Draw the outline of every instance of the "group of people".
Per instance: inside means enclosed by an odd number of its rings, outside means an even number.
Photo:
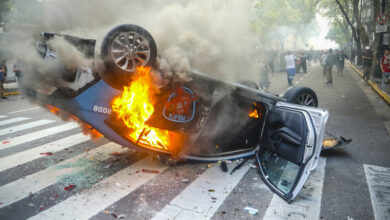
[[[321,54],[320,55],[320,61],[324,69],[323,73],[327,76],[327,85],[332,85],[333,81],[332,72],[333,66],[336,66],[338,75],[341,76],[343,75],[344,64],[347,57],[344,52],[345,51],[340,50],[336,50],[334,54],[332,49],[328,49],[330,50]],[[306,55],[302,52],[298,56],[294,54],[290,51],[288,51],[284,58],[286,63],[287,79],[289,85],[293,85],[293,80],[296,73],[300,71],[298,65],[300,65],[305,73],[307,72]]]

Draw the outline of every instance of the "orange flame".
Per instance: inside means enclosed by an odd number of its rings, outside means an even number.
[[[154,112],[154,105],[156,102],[157,89],[153,86],[153,82],[150,74],[151,68],[141,66],[137,68],[137,72],[132,82],[129,86],[125,86],[122,95],[113,99],[112,106],[113,112],[115,112],[118,119],[122,120],[127,127],[130,128],[130,132],[126,135],[135,143],[141,143],[158,149],[167,150],[170,143],[169,139],[171,135],[169,131],[148,126],[146,123]]]
[[[257,118],[255,119],[259,118],[260,114],[259,116],[258,106],[257,103],[253,103],[254,106],[253,107],[249,114],[249,117],[253,118]]]

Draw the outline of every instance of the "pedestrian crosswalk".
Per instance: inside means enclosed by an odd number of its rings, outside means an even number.
[[[88,137],[83,135],[76,123],[52,120],[0,115],[0,177],[16,167],[27,169],[31,161],[42,162],[44,158],[50,164],[35,172],[24,175],[17,179],[7,181],[3,179],[0,188],[0,219],[108,219],[112,218],[137,219],[219,219],[220,209],[232,194],[237,193],[248,184],[261,183],[259,176],[248,182],[248,174],[257,171],[246,165],[232,174],[222,172],[217,163],[210,167],[200,164],[187,164],[189,167],[169,166],[161,163],[152,156],[135,152],[107,140],[96,143],[91,142]],[[262,188],[267,195],[258,199],[258,204],[250,204],[255,207],[260,204],[267,207],[264,213],[258,214],[264,219],[320,219],[322,197],[325,175],[326,159],[321,157],[316,171],[312,174],[299,195],[290,205],[269,190],[263,184]],[[390,186],[386,181],[379,183],[376,179],[379,174],[388,177],[389,169],[366,165],[364,167],[376,219],[385,219],[389,217],[388,202],[390,198],[387,190]],[[60,151],[72,151],[82,145],[89,145],[87,150],[63,160],[54,160]],[[240,219],[249,219],[255,217],[247,213]],[[20,135],[16,133],[25,131],[34,128],[30,133]],[[180,178],[189,174],[193,177],[186,179]],[[135,199],[128,199],[133,193],[137,195]],[[132,202],[144,203],[136,207]],[[232,169],[235,163],[227,165]],[[112,212],[117,208],[121,213]],[[66,131],[71,133],[61,137]],[[66,190],[70,186],[75,189]],[[168,182],[170,187],[164,187]],[[15,148],[15,151],[8,151]]]

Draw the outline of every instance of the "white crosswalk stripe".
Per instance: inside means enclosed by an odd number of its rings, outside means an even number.
[[[381,167],[377,166],[364,164],[364,169],[369,190],[373,208],[375,220],[379,220],[386,219],[390,219],[390,168]]]
[[[56,134],[73,129],[78,127],[78,123],[68,123],[61,125],[34,132],[24,135],[9,139],[5,140],[3,140],[3,142],[0,146],[0,150],[2,150],[16,146],[22,144],[29,142],[31,142],[45,137]]]
[[[66,220],[71,219],[88,219],[95,215],[106,207],[112,204],[133,191],[153,178],[157,177],[159,174],[141,172],[140,174],[135,173],[141,169],[157,169],[161,172],[169,167],[166,165],[162,165],[159,161],[153,160],[149,157],[148,157],[140,161],[105,179],[91,188],[75,195],[69,198],[55,206],[29,219],[62,219]]]
[[[19,122],[30,119],[26,117],[16,117],[14,118],[13,118],[5,120],[0,121],[0,126],[2,126],[14,123]]]
[[[267,220],[271,220],[286,219],[286,216],[288,216],[292,219],[320,219],[320,214],[321,202],[323,183],[325,172],[326,159],[320,158],[318,165],[315,171],[312,172],[306,184],[310,189],[302,190],[295,200],[290,204],[286,203],[285,201],[275,194],[273,197],[265,215],[263,219]]]
[[[121,199],[133,193],[142,186],[147,187],[147,183],[154,179],[158,180],[161,173],[170,167],[162,164],[157,160],[152,160],[151,157],[146,157],[112,174],[103,176],[101,181],[72,195],[66,196],[64,200],[45,209],[29,214],[30,219],[89,219],[102,212],[108,207],[114,207],[123,203]],[[155,220],[176,219],[183,219],[187,220],[196,219],[214,219],[220,209],[248,172],[250,166],[244,165],[232,175],[222,172],[219,166],[215,165],[200,174],[182,190],[171,196],[169,201],[161,206],[158,210],[152,211],[149,217]],[[39,197],[40,192],[52,186],[58,185],[61,177],[69,175],[85,170],[102,163],[113,157],[112,153],[117,152],[121,153],[128,152],[128,149],[111,142],[68,159],[64,161],[0,186],[0,219],[2,209],[19,203],[33,194]],[[320,219],[322,195],[325,173],[326,159],[321,157],[317,168],[310,176],[304,188],[293,202],[289,204],[275,194],[267,205],[263,219],[294,219]],[[89,137],[78,133],[73,135],[47,143],[7,156],[0,158],[0,172],[6,172],[11,168],[45,157],[39,153],[50,152],[54,153],[88,141]],[[389,219],[390,196],[390,169],[369,165],[364,165],[365,173],[374,211],[375,219]],[[24,135],[8,139],[6,143],[0,144],[0,150],[22,145],[51,135],[57,135],[78,127],[76,123],[68,123],[43,129]],[[12,127],[13,132],[55,122],[51,120],[41,120]],[[150,173],[136,172],[142,169],[158,170],[158,173]],[[80,166],[68,166],[83,161]],[[133,213],[123,213],[130,218]],[[234,163],[229,165],[230,171],[235,165]],[[94,162],[85,164],[85,160]],[[39,198],[43,200],[48,198]]]
[[[101,161],[105,160],[110,157],[110,154],[114,152],[123,152],[127,150],[118,145],[113,143],[108,144],[104,145],[90,151],[69,159],[56,165],[43,170],[2,186],[0,188],[0,197],[2,201],[2,204],[0,204],[0,208],[11,204],[26,197],[31,193],[35,193],[47,187],[56,183],[59,177],[70,173],[75,172],[79,169],[86,169],[86,167],[70,168],[63,168],[67,165],[77,161],[77,160],[85,158],[93,158],[94,161]]]
[[[43,157],[40,153],[50,152],[53,153],[84,142],[89,140],[89,137],[79,133],[80,134],[73,135],[47,144],[14,154],[0,159],[0,172],[11,168],[34,160]]]
[[[210,219],[222,204],[227,197],[248,170],[250,166],[245,166],[240,169],[231,175],[227,171],[226,173],[222,172],[219,166],[213,166],[212,168],[208,169],[200,176],[196,180],[174,199],[169,204],[165,206],[163,210],[154,216],[153,220],[183,219]],[[210,193],[209,189],[214,189]]]
[[[50,120],[42,119],[44,120],[40,120],[15,126],[3,129],[0,130],[0,136],[2,136],[25,130],[48,124],[56,122],[54,120]]]
[[[8,116],[2,115],[0,115],[0,119],[6,118]]]

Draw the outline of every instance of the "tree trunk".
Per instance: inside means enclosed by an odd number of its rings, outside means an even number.
[[[345,10],[341,4],[339,0],[336,0],[336,2],[338,5],[345,18],[351,29],[353,37],[354,37],[357,47],[357,65],[361,65],[362,63],[362,55],[360,35],[359,29],[356,29],[352,23],[348,15]]]
[[[361,20],[359,8],[359,4],[360,0],[353,0],[353,9],[355,20],[357,25],[357,29],[360,36],[361,42],[364,46],[369,46],[369,42],[368,37],[366,33],[366,31],[363,25]]]
[[[372,64],[373,64],[371,69],[370,74],[373,78],[375,70],[375,69],[378,62],[377,59],[378,56],[380,56],[378,53],[378,48],[380,41],[379,43],[380,37],[380,33],[375,33],[375,39],[373,47],[373,57]],[[373,18],[373,23],[376,24],[376,15],[378,15],[380,13],[380,9],[381,5],[380,4],[380,0],[373,0],[374,15],[375,15]]]

